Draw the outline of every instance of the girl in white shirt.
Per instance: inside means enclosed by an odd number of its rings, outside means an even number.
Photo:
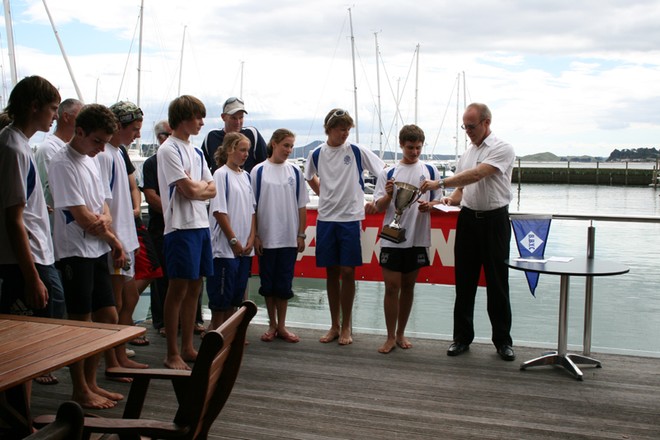
[[[259,292],[265,298],[269,319],[269,328],[261,337],[262,342],[270,342],[278,337],[288,342],[295,343],[299,341],[299,337],[286,329],[285,324],[288,300],[293,297],[292,284],[297,254],[305,249],[306,206],[309,197],[301,169],[286,161],[293,150],[295,135],[287,129],[277,129],[268,144],[270,155],[268,160],[257,165],[251,172],[252,185],[257,202],[257,235],[255,239],[255,250],[259,258],[259,266],[261,285]]]

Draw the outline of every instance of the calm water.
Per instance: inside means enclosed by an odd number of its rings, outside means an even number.
[[[621,353],[660,357],[660,293],[657,286],[660,279],[660,224],[597,221],[593,224],[596,229],[596,257],[620,262],[630,267],[630,274],[594,279],[594,294],[592,351]],[[624,216],[660,216],[660,190],[644,187],[623,187],[527,184],[514,191],[511,213],[590,214]],[[559,276],[541,275],[535,297],[531,295],[523,272],[511,270],[510,275],[514,344],[556,348],[559,287]],[[418,284],[412,313],[407,331],[411,337],[440,339],[438,350],[444,351],[452,333],[454,286]],[[289,302],[288,323],[293,327],[328,328],[329,318],[324,279],[295,279],[294,284],[295,297]],[[358,282],[353,325],[358,343],[360,333],[386,334],[382,307],[384,288],[381,282]],[[552,220],[545,256],[586,256],[586,245],[588,221]],[[569,304],[569,350],[580,350],[582,345],[584,302],[584,278],[572,277]],[[475,328],[477,340],[490,342],[490,326],[485,307],[485,288],[479,288],[475,313]],[[258,277],[250,279],[250,298],[259,304],[260,310],[255,320],[260,323],[267,323],[264,301],[258,293]],[[517,247],[512,243],[512,256],[517,256]]]

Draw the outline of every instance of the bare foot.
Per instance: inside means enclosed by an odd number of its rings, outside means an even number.
[[[181,354],[181,358],[186,362],[195,362],[197,358],[198,354],[198,352],[194,349],[190,351],[184,350]]]
[[[397,339],[396,343],[400,348],[405,349],[409,349],[413,347],[413,345],[407,338],[403,337]]]
[[[127,360],[120,360],[119,362],[121,367],[127,368],[138,369],[145,369],[149,367],[148,364],[139,363],[129,359],[125,359]]]
[[[385,354],[389,353],[395,348],[397,344],[396,344],[394,339],[390,339],[388,338],[384,344],[378,349],[378,352],[381,353]]]
[[[165,359],[164,363],[165,367],[172,369],[183,370],[192,370],[181,357],[182,356],[176,355],[174,356],[169,356]]]
[[[350,329],[346,330],[342,330],[341,334],[338,341],[339,345],[349,345],[353,342]]]
[[[116,402],[91,392],[87,393],[74,393],[71,399],[80,404],[83,408],[92,409],[107,409],[112,408],[116,406]]]
[[[104,389],[97,385],[95,386],[90,386],[90,391],[100,396],[105,398],[116,402],[124,399],[123,395],[119,393],[115,393]]]
[[[132,383],[133,381],[133,379],[129,377],[121,377],[105,375],[108,380],[120,383]]]
[[[319,339],[320,342],[324,343],[328,343],[333,341],[338,338],[339,338],[339,332],[336,328],[331,328],[324,336]]]

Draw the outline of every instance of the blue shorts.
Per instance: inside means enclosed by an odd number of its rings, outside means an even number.
[[[29,309],[25,303],[24,292],[25,285],[23,276],[19,266],[15,264],[0,265],[0,313],[6,313],[22,315],[56,318],[64,318],[65,312],[64,294],[60,276],[54,265],[43,265],[35,263],[39,277],[46,287],[49,296],[47,306],[43,309]]]
[[[55,264],[62,274],[62,283],[64,291],[67,310],[69,314],[86,314],[98,311],[103,308],[115,306],[115,299],[113,291],[107,261],[109,257],[105,254],[96,258],[70,257],[62,259]]]
[[[204,276],[209,276],[213,274],[213,259],[211,246],[210,231],[207,227],[198,229],[182,230],[176,230],[164,236],[164,256],[168,278],[175,279],[197,280]]]
[[[213,311],[227,311],[242,304],[246,289],[251,268],[252,257],[241,256],[234,258],[213,258],[213,264],[214,268],[213,275],[207,277],[206,284],[209,301],[208,304],[209,309]]]
[[[259,259],[259,267],[261,286],[258,292],[265,297],[276,297],[282,299],[287,300],[293,297],[292,282],[294,275],[294,270],[297,254],[297,248],[291,247],[283,248],[263,249],[263,254]]]
[[[345,222],[333,222],[317,221],[316,234],[316,246],[315,251],[317,267],[324,267],[339,266],[354,267],[362,265],[362,257],[360,237],[361,233],[361,221]]]

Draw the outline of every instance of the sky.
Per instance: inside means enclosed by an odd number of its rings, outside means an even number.
[[[274,130],[283,126],[297,133],[296,147],[324,138],[322,120],[332,108],[345,108],[358,121],[349,138],[374,150],[398,150],[397,133],[403,124],[417,123],[426,133],[426,153],[460,155],[466,146],[465,133],[458,128],[465,103],[484,102],[492,109],[492,133],[512,144],[518,156],[550,151],[560,156],[607,156],[616,148],[660,147],[660,18],[659,0],[475,0],[466,3],[444,0],[409,2],[386,0],[354,0],[351,4],[333,0],[198,0],[192,1],[144,0],[141,63],[138,70],[140,0],[47,0],[47,5],[84,102],[110,105],[121,99],[138,103],[145,113],[141,142],[153,142],[153,123],[167,118],[167,104],[178,95],[191,94],[204,101],[207,111],[204,128],[194,141],[200,145],[207,130],[223,126],[220,117],[222,102],[232,96],[242,97],[248,112],[244,123],[258,128],[267,141]],[[63,98],[78,97],[42,0],[10,0],[17,76],[41,75],[58,87]],[[2,106],[12,87],[4,10],[0,26]],[[37,133],[32,141],[39,142],[45,135]]]

